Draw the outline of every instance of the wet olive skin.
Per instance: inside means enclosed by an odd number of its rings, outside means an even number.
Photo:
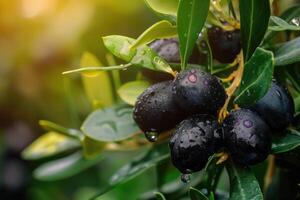
[[[224,139],[225,145],[231,154],[233,161],[241,165],[254,165],[261,162],[265,160],[270,152],[271,148],[271,131],[268,125],[255,113],[248,109],[242,109],[231,112],[229,115],[223,122],[224,135]]]
[[[235,58],[240,51],[241,49],[241,45],[240,30],[228,31],[226,31],[218,27],[214,26],[214,27],[208,29],[208,37],[212,52],[214,58],[222,63],[229,63],[233,62]]]
[[[169,144],[171,155],[171,159],[174,166],[180,171],[184,174],[188,174],[194,172],[199,171],[204,168],[209,158],[214,152],[217,147],[214,138],[214,131],[218,128],[218,124],[217,120],[213,117],[208,115],[198,115],[187,119],[181,122],[176,128],[173,135],[170,140]]]
[[[178,105],[190,115],[197,114],[209,114],[216,115],[217,111],[222,107],[225,102],[227,96],[224,88],[221,83],[216,77],[209,74],[208,73],[196,68],[192,68],[185,70],[178,74],[174,81],[174,85],[173,90],[174,97]]]
[[[179,43],[178,38],[170,38],[168,39],[162,39],[156,40],[153,42],[149,44],[149,47],[153,49],[158,55],[164,59],[169,63],[180,63],[181,61],[180,56]],[[205,58],[205,56],[199,52],[200,51],[196,48],[194,48],[194,50],[189,60],[189,63],[196,64],[200,64]]]
[[[180,57],[179,42],[177,38],[171,38],[167,39],[162,39],[156,40],[153,42],[149,44],[149,47],[153,49],[157,54],[169,63],[180,63],[181,61]],[[154,83],[170,80],[174,79],[173,78],[170,74],[165,73],[151,70],[144,68],[141,71],[142,75]],[[206,55],[202,53],[196,48],[195,48],[190,58],[188,63],[193,64],[203,64],[206,60]]]
[[[270,88],[265,96],[252,106],[251,105],[250,109],[258,113],[267,123],[270,127],[272,129],[276,131],[274,132],[279,132],[286,128],[291,122],[292,122],[295,108],[294,107],[294,103],[292,98],[290,94],[287,89],[283,87],[274,81],[273,81]]]
[[[172,91],[172,81],[167,81],[165,82],[158,83],[151,86],[147,89],[139,96],[137,100],[134,108],[133,117],[136,122],[143,132],[161,132],[173,128],[181,121],[186,117],[176,104],[173,98]]]

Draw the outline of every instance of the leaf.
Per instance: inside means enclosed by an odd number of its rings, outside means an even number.
[[[284,11],[284,13],[279,17],[282,19],[288,22],[290,22],[293,18],[298,17],[300,16],[300,6],[298,5],[291,7]],[[265,37],[265,41],[270,41],[278,32],[273,31],[269,30],[266,35]]]
[[[147,170],[155,166],[160,163],[169,159],[169,152],[168,147],[169,146],[164,143],[159,145],[158,145],[154,148],[151,149],[145,154],[141,157],[140,156],[134,159],[127,164],[120,168],[108,181],[107,185],[103,187],[102,188],[94,198],[91,199],[95,199],[98,197],[111,190],[118,185],[126,182],[132,179],[141,174]]]
[[[162,0],[164,1],[158,0],[144,0],[147,6],[157,14],[162,17],[172,22],[176,22],[176,17],[178,4],[179,0]]]
[[[232,162],[228,162],[226,166],[229,175],[230,181],[230,200],[263,200],[263,196],[259,184],[251,170],[247,167],[241,167],[236,165]]]
[[[83,153],[84,157],[90,159],[94,158],[102,153],[105,148],[106,143],[104,142],[98,141],[88,137],[89,136],[85,136],[82,142]]]
[[[290,151],[300,146],[300,132],[296,130],[292,129],[289,130],[288,129],[286,135],[273,137],[272,149],[272,153],[279,154],[277,153],[282,153]]]
[[[127,105],[122,104],[106,108],[102,110],[97,110],[90,114],[84,122],[81,128],[84,134],[92,139],[99,141],[106,142],[114,142],[124,140],[140,132],[140,130],[133,120],[132,115],[133,109]]]
[[[66,128],[60,125],[50,121],[45,120],[41,120],[40,119],[39,124],[44,130],[51,131],[63,134],[67,136],[68,136],[81,140],[83,138],[83,134],[78,130],[76,129]]]
[[[90,72],[82,73],[82,79],[84,87],[84,89],[89,100],[94,109],[109,106],[113,104],[114,102],[113,89],[112,84],[110,80],[109,73],[106,71],[99,71],[95,72]],[[81,58],[80,65],[82,67],[96,66],[100,66],[102,65],[94,55],[88,52],[85,52]]]
[[[195,188],[191,187],[189,191],[189,195],[191,199],[192,200],[209,200],[203,193]]]
[[[159,200],[166,200],[166,199],[163,194],[159,192],[155,192],[156,199]]]
[[[235,102],[236,103],[241,106],[250,105],[254,103],[264,96],[267,92],[271,84],[273,75],[274,66],[274,62],[273,53],[270,51],[265,50],[261,48],[257,48],[257,49],[253,55],[250,59],[245,65],[242,79],[241,84],[238,90],[236,95]]]
[[[199,35],[205,23],[209,10],[210,0],[180,0],[177,13],[177,27],[180,44],[181,63],[183,68],[185,68],[190,57]]]
[[[240,0],[239,3],[240,12],[241,30],[242,45],[244,56],[246,61],[251,57],[255,50],[260,44],[266,32],[268,26],[270,15],[270,5],[269,0]]]
[[[102,155],[94,159],[90,160],[84,159],[80,151],[69,156],[43,164],[36,169],[35,169],[33,173],[35,178],[42,181],[55,181],[65,179],[73,176],[81,172],[98,163],[104,158]]]
[[[217,163],[220,158],[218,155],[217,157],[215,153],[213,156],[211,156],[206,164],[205,169],[205,173],[202,179],[202,183],[200,184],[201,188],[206,188],[208,192],[208,193],[213,192],[216,190],[217,185],[219,181],[220,176],[223,170],[224,166],[223,164],[217,164]]]
[[[274,49],[275,61],[275,65],[278,66],[282,66],[287,65],[298,62],[300,61],[300,37],[297,38],[279,45]]]
[[[41,136],[37,139],[29,146],[22,152],[22,158],[26,159],[27,160],[35,160],[44,158],[59,154],[64,152],[74,150],[80,147],[81,146],[79,141],[56,132],[51,131]]]
[[[142,45],[135,49],[130,48],[134,44],[135,40],[124,36],[112,35],[113,36],[109,36],[103,37],[103,41],[106,48],[114,55],[119,58],[131,63],[131,64],[147,68],[152,70],[161,71],[173,74],[173,71],[168,63],[156,54],[151,48],[146,45]]]
[[[131,81],[133,82],[129,82],[123,85],[119,88],[118,93],[122,100],[126,103],[133,106],[135,103],[139,95],[143,93],[150,85],[149,82],[145,81]]]
[[[300,31],[300,27],[298,26],[292,25],[287,22],[284,20],[280,18],[275,16],[271,16],[270,20],[276,25],[273,25],[269,26],[269,29],[273,31],[284,31],[288,30],[293,31]]]
[[[158,22],[153,25],[147,29],[144,33],[137,38],[131,47],[131,48],[135,48],[139,46],[147,44],[151,42],[156,39],[160,39],[173,37],[177,35],[177,27],[172,25],[171,23],[165,20]]]

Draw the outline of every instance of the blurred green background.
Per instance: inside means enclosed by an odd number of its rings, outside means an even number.
[[[101,41],[102,36],[114,34],[136,37],[158,19],[145,5],[142,0],[132,0],[128,1],[120,0],[12,0],[8,1],[2,0],[0,4],[0,199],[86,199],[101,186],[101,181],[123,164],[134,153],[116,154],[113,160],[107,159],[102,165],[95,167],[68,180],[56,182],[40,182],[33,179],[31,173],[32,169],[40,163],[36,162],[25,162],[20,157],[20,153],[27,145],[44,132],[38,127],[38,119],[44,119],[51,120],[69,127],[79,128],[82,121],[91,110],[83,91],[80,77],[66,76],[61,75],[62,72],[79,65],[81,55],[86,51],[93,53],[106,65],[105,56],[106,52]],[[119,187],[105,195],[100,199],[125,199],[135,199],[136,195],[151,188],[153,184],[153,172],[150,171],[146,176],[140,177],[126,184]]]

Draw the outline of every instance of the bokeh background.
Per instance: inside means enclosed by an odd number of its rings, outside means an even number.
[[[90,169],[83,173],[65,181],[49,182],[40,182],[32,178],[31,171],[40,163],[36,162],[25,162],[20,157],[20,153],[27,145],[44,132],[38,127],[38,120],[45,119],[57,122],[68,127],[78,128],[83,120],[91,110],[83,91],[81,80],[73,76],[63,76],[61,73],[75,66],[79,66],[80,57],[86,51],[93,53],[105,64],[105,56],[106,52],[101,41],[101,36],[117,34],[136,37],[158,19],[146,6],[141,0],[10,0],[0,0],[0,7],[0,199],[80,199],[86,199],[100,187],[103,176],[109,170],[113,171],[118,168],[127,157],[115,155],[113,160],[108,160],[103,165]],[[100,199],[122,199],[126,194],[126,199],[132,199],[136,197],[128,190],[132,183],[120,186]],[[145,177],[134,181],[136,193],[146,190],[152,182]]]

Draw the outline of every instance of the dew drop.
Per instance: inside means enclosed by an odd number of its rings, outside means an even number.
[[[158,133],[153,131],[154,132],[145,132],[145,136],[148,141],[151,142],[156,142],[158,138]]]
[[[281,100],[282,97],[281,92],[277,90],[275,92]]]
[[[190,174],[182,174],[181,177],[181,181],[184,183],[189,183],[191,179]]]
[[[209,81],[205,79],[203,82],[204,85],[209,85]]]
[[[250,94],[250,91],[248,90],[246,90],[246,94],[249,98]]]
[[[293,18],[291,21],[291,25],[292,24],[296,26],[300,26],[300,17],[295,17],[297,18]]]

